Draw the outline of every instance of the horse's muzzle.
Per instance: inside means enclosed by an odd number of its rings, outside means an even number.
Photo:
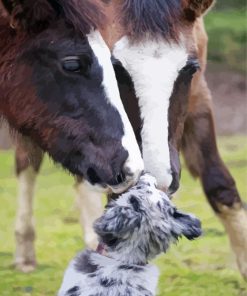
[[[127,159],[121,167],[120,165],[118,170],[112,168],[113,167],[108,167],[108,169],[103,170],[98,169],[94,166],[87,169],[87,174],[86,179],[94,186],[101,187],[105,191],[109,193],[118,193],[116,194],[122,193],[132,186],[136,184],[140,176],[144,169],[143,161],[138,164],[136,162],[135,165],[130,166],[130,163]],[[118,173],[113,173],[116,172]]]

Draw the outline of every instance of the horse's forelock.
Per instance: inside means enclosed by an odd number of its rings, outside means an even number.
[[[135,0],[137,1],[129,0],[123,0],[121,7],[121,12],[123,24],[128,30],[129,35],[135,39],[139,39],[148,34],[150,36],[155,38],[159,37],[163,37],[168,41],[177,41],[179,33],[180,28],[180,24],[182,12],[182,0]]]
[[[69,0],[71,1],[65,0],[57,0],[57,3],[60,5],[66,19],[76,30],[84,34],[89,32],[90,30],[98,28],[98,29],[102,27],[105,19],[104,15],[103,8],[100,1],[96,0]]]
[[[29,31],[40,31],[48,26],[51,22],[59,17],[65,18],[65,20],[69,23],[78,31],[84,34],[88,34],[90,30],[102,27],[104,22],[103,3],[99,0],[55,0],[18,0],[14,1],[10,0],[2,0],[0,3],[0,15],[3,16],[9,13],[11,26],[16,28],[20,27]]]

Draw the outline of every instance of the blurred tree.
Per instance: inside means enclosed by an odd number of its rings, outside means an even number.
[[[223,9],[241,9],[245,8],[247,4],[246,5],[246,0],[227,0],[221,1],[223,0],[218,0],[216,3],[216,4],[215,8],[220,10]]]
[[[215,6],[208,14],[205,19],[206,26],[209,37],[209,60],[222,63],[234,70],[242,72],[246,72],[246,59],[247,47],[246,4],[246,0],[227,0],[223,1],[217,1]]]

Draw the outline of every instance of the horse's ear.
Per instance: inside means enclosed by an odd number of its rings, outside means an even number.
[[[184,7],[184,11],[186,19],[190,21],[194,21],[197,17],[199,17],[205,13],[208,9],[212,7],[215,1],[213,0],[184,0],[183,3]]]
[[[10,14],[13,9],[13,2],[9,0],[3,0],[1,1],[3,6],[7,11],[9,14]]]
[[[56,17],[56,13],[54,10],[54,6],[52,5],[52,1],[46,0],[2,0],[3,5],[8,13],[10,17],[10,24],[14,29],[19,30],[23,30],[35,32],[40,31],[47,27],[52,20]]]

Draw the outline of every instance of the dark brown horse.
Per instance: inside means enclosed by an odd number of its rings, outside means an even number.
[[[1,44],[0,53],[1,58],[0,65],[0,111],[14,129],[32,139],[57,162],[61,164],[72,173],[83,177],[90,183],[111,191],[120,192],[135,182],[143,168],[143,162],[131,127],[121,101],[112,65],[110,52],[98,31],[93,29],[101,26],[102,15],[98,7],[89,1],[31,1],[7,1],[2,1],[8,13],[7,17],[1,16],[0,31]]]
[[[140,151],[132,128],[122,104],[114,71],[111,61],[111,53],[97,29],[103,26],[104,18],[100,5],[91,1],[84,1],[14,0],[4,0],[0,7],[0,115],[6,119],[13,129],[30,139],[57,162],[72,173],[84,178],[87,184],[96,187],[103,192],[121,192],[135,183],[144,167]],[[26,215],[32,213],[27,201],[21,199],[20,204],[23,211],[19,216],[16,233],[20,246],[16,255],[16,264],[21,265],[34,265],[32,248],[26,249],[25,244],[30,245],[30,240],[33,240],[33,233]],[[40,159],[34,153],[28,158],[35,163],[34,170],[28,173],[28,181],[33,180],[34,172],[39,167]],[[18,174],[30,165],[21,154],[18,158]],[[27,260],[23,262],[23,251],[27,251]],[[30,189],[24,185],[24,191],[27,196]]]
[[[180,168],[178,153],[181,149],[191,172],[195,177],[200,178],[208,200],[217,215],[223,223],[229,236],[241,273],[247,278],[247,216],[232,178],[223,163],[219,155],[216,144],[210,93],[204,75],[206,65],[207,43],[207,36],[204,29],[202,14],[212,5],[212,0],[176,0],[172,1],[158,0],[117,0],[106,1],[104,26],[100,30],[114,57],[113,61],[122,99],[142,151],[145,166],[158,180],[160,187],[172,193],[179,187]],[[86,224],[86,229],[90,226],[91,221],[98,216],[101,209],[100,202],[101,196],[80,182],[77,186],[81,202],[82,221]],[[24,169],[20,170],[19,176],[22,182],[21,193],[30,182],[34,186],[34,172],[40,166],[35,166],[35,162],[26,162]],[[28,159],[29,152],[24,144],[18,144],[17,149],[17,166],[21,167],[23,160]],[[94,238],[91,231],[86,230],[86,236],[87,243]],[[22,252],[22,257],[24,264],[30,258]],[[28,243],[32,244],[32,240],[26,240],[26,252],[28,248]],[[32,149],[38,152],[41,160],[41,153],[38,149]]]

